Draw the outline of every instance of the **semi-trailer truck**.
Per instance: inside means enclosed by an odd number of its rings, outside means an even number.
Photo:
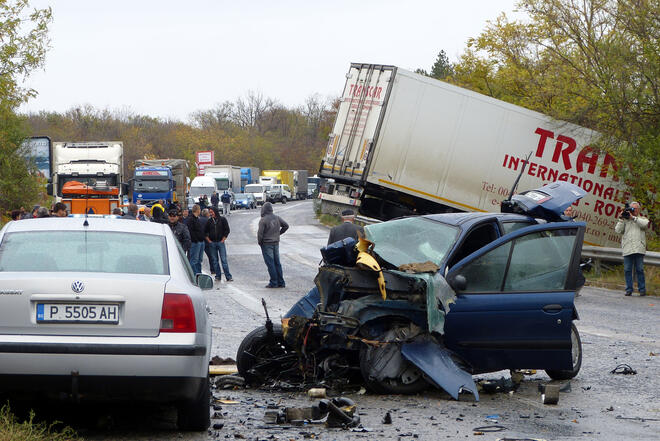
[[[70,214],[111,214],[112,210],[122,205],[122,198],[128,195],[128,184],[122,183],[123,155],[123,143],[118,141],[103,141],[99,142],[53,142],[53,156],[51,174],[47,188],[47,193],[55,197],[55,202],[64,202]]]
[[[188,191],[189,167],[188,161],[183,159],[157,159],[151,160],[141,159],[135,161],[134,177],[132,181],[132,202],[151,205],[162,199],[168,203],[186,200],[186,195]]]
[[[318,174],[329,181],[320,194],[323,212],[336,213],[347,206],[356,207],[363,216],[385,220],[405,215],[457,211],[498,211],[501,200],[506,198],[527,156],[532,154],[517,188],[537,188],[552,181],[568,181],[584,189],[588,194],[573,206],[578,219],[586,222],[585,244],[615,247],[621,240],[613,228],[628,196],[625,187],[611,177],[615,162],[611,156],[592,147],[599,139],[599,133],[576,125],[556,120],[537,112],[393,66],[355,63],[349,67],[336,119]]]

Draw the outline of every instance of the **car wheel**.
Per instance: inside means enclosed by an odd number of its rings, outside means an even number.
[[[281,200],[282,204],[286,204],[287,203],[287,199],[284,195]]]
[[[363,344],[360,349],[359,359],[362,376],[368,389],[379,394],[415,394],[430,387],[420,370],[410,362],[404,359],[400,351],[401,347],[399,343],[390,343],[381,345],[375,345]],[[375,339],[379,341],[392,341],[393,331],[388,331]],[[384,371],[389,373],[388,377],[383,376]]]
[[[203,431],[207,430],[210,424],[210,399],[211,397],[208,376],[206,382],[200,397],[194,401],[181,403],[177,408],[177,426],[180,430],[191,431]]]
[[[574,323],[571,324],[571,351],[573,368],[570,370],[545,370],[546,374],[553,380],[565,380],[574,378],[578,373],[581,367],[582,357],[582,345],[579,333]]]
[[[289,350],[285,342],[281,325],[273,323],[273,330],[270,336],[265,325],[253,330],[244,338],[239,347],[236,358],[238,371],[248,384],[255,385],[260,385],[271,379],[277,378],[284,371],[296,367],[298,358],[295,352]]]

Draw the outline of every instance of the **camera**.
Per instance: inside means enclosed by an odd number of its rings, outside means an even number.
[[[621,218],[624,219],[630,219],[632,213],[633,213],[634,210],[626,201],[624,209],[621,215]]]

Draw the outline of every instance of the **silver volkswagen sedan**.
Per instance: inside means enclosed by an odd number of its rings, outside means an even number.
[[[211,288],[214,281],[206,274],[194,274],[183,251],[167,225],[145,222],[91,217],[87,218],[44,218],[9,222],[0,232],[0,391],[38,396],[61,396],[63,392],[75,400],[135,400],[176,404],[179,427],[184,430],[205,430],[209,425],[209,392],[208,371],[211,343],[211,332],[206,304],[201,289]]]

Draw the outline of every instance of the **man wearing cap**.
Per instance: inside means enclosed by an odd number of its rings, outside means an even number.
[[[179,242],[186,253],[191,247],[191,238],[190,233],[187,226],[180,222],[178,210],[174,209],[170,209],[168,213],[168,224],[172,231],[172,232]]]
[[[344,239],[350,237],[354,238],[357,241],[359,237],[365,235],[362,227],[354,224],[355,216],[354,210],[348,209],[342,211],[341,215],[343,223],[340,225],[333,227],[330,232],[327,244],[330,244]]]

